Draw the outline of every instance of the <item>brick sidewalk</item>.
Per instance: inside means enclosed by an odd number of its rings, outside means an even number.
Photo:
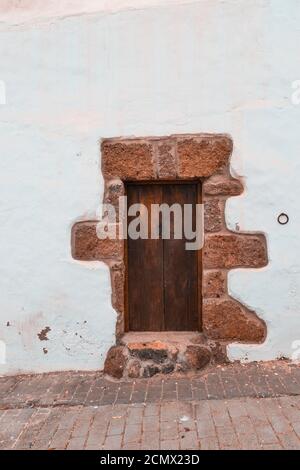
[[[66,406],[50,408],[23,408],[0,411],[0,449],[132,449],[164,449],[168,450],[177,449],[300,449],[300,397],[282,397],[257,399],[249,398],[187,402],[180,401],[126,405],[124,404],[96,406]]]
[[[98,373],[64,373],[0,378],[0,449],[183,449],[251,449],[256,448],[273,449],[300,449],[300,368],[283,361],[264,364],[253,364],[245,366],[237,364],[212,369],[191,377],[152,378],[128,382],[111,382]]]

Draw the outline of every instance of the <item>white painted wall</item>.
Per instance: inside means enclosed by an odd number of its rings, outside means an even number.
[[[230,345],[229,352],[231,359],[270,359],[293,354],[292,342],[300,338],[300,213],[297,206],[300,195],[300,136],[299,127],[300,107],[291,103],[292,82],[300,78],[299,44],[300,40],[300,2],[296,0],[201,0],[197,1],[157,0],[78,1],[0,0],[0,80],[6,95],[0,102],[0,206],[1,228],[0,259],[0,337],[1,347],[0,374],[7,373],[72,369],[95,369],[101,367],[107,349],[113,344],[116,315],[111,306],[109,272],[103,263],[75,263],[70,254],[70,228],[76,220],[95,217],[103,189],[98,141],[103,137],[165,135],[170,133],[229,132],[235,144],[231,171],[243,177],[247,188],[244,196],[230,199],[227,205],[227,220],[230,228],[267,233],[270,262],[263,270],[232,270],[230,277],[230,292],[258,313],[267,322],[268,336],[264,345]],[[290,216],[289,226],[279,226],[276,216],[283,211]],[[48,325],[48,341],[40,341],[37,334]]]

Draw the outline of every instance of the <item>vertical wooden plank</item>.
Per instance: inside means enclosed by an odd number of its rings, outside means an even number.
[[[128,304],[129,330],[134,331],[163,331],[164,302],[163,291],[163,243],[161,239],[153,240],[150,237],[145,240],[141,239],[133,240],[128,238],[127,242],[128,272]],[[127,185],[128,208],[131,204],[138,203],[142,203],[147,207],[149,214],[149,235],[150,233],[150,224],[151,204],[162,204],[162,186],[153,184],[145,185]],[[128,219],[129,224],[134,217]]]
[[[174,220],[172,217],[171,222],[171,240],[163,240],[164,260],[164,330],[173,331],[194,331],[199,329],[198,292],[198,251],[186,251],[185,246],[186,240],[184,236],[179,240],[173,239],[174,231]],[[193,218],[195,218],[195,205],[197,202],[197,184],[163,185],[163,198],[164,202],[170,205],[178,203],[183,207],[184,204],[192,204],[194,209],[193,212]]]

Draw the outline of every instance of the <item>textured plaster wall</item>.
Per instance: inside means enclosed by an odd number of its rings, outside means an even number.
[[[0,1],[0,76],[6,95],[0,102],[0,215],[1,219],[0,270],[1,287],[0,332],[1,357],[6,352],[6,360],[0,357],[0,373],[7,373],[72,369],[95,369],[102,366],[106,351],[113,344],[116,315],[111,306],[109,270],[104,264],[77,262],[72,259],[70,249],[70,228],[77,219],[95,219],[103,191],[98,140],[104,137],[165,135],[172,133],[229,132],[235,144],[231,172],[242,177],[246,186],[245,195],[228,200],[226,215],[229,227],[234,230],[261,231],[267,235],[270,263],[266,268],[259,270],[237,270],[230,273],[230,292],[265,320],[268,330],[267,341],[261,345],[230,345],[229,352],[231,359],[269,359],[293,355],[292,341],[300,339],[300,213],[298,208],[300,163],[299,107],[291,103],[292,82],[300,78],[299,44],[300,40],[300,4],[298,0],[201,0],[192,2],[168,1],[55,1]],[[277,215],[283,211],[291,217],[287,227],[277,224]]]

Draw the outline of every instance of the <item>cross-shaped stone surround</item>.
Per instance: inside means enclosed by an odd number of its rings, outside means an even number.
[[[227,289],[227,274],[230,269],[239,268],[262,268],[268,263],[265,235],[260,234],[233,232],[226,227],[225,218],[225,202],[230,197],[240,195],[243,191],[242,183],[230,175],[230,158],[233,146],[232,139],[226,134],[193,134],[191,135],[174,135],[167,137],[154,137],[133,139],[105,139],[102,143],[102,171],[105,182],[104,202],[113,204],[117,210],[119,197],[124,195],[124,181],[181,180],[198,180],[203,182],[203,201],[205,209],[205,243],[202,251],[203,277],[202,295],[203,299],[202,316],[203,335],[207,338],[224,344],[234,341],[253,343],[264,342],[266,330],[264,322],[253,312],[236,300],[229,296]],[[126,330],[125,319],[125,277],[124,240],[99,239],[96,234],[97,221],[82,221],[75,224],[72,230],[72,254],[75,259],[85,261],[99,260],[105,262],[110,268],[112,288],[112,304],[118,314],[116,329],[117,343]]]

